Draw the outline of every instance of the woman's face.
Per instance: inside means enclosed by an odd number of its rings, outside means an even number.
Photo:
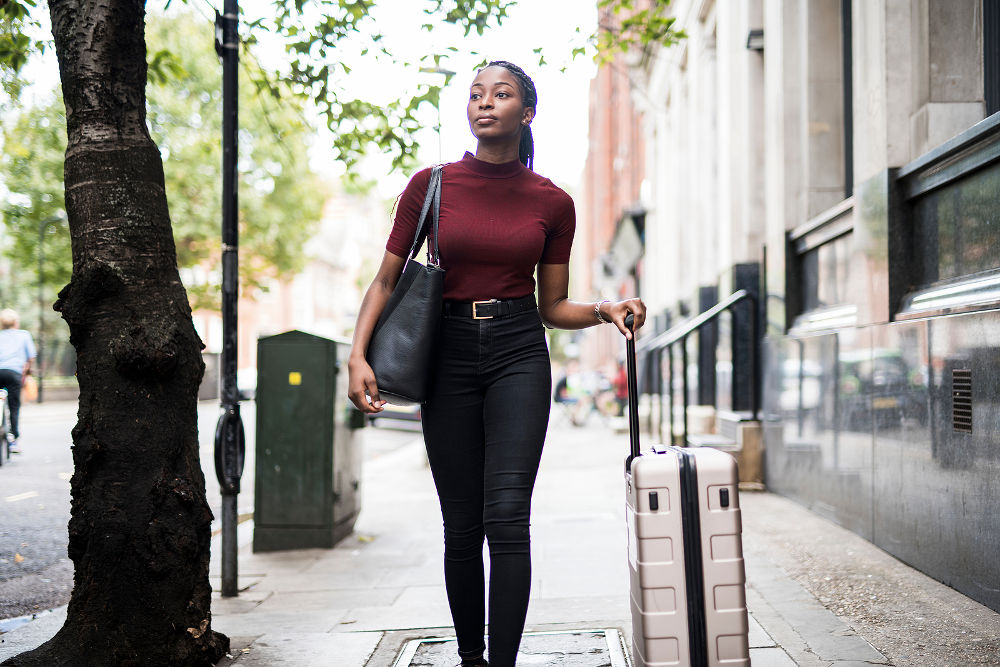
[[[514,76],[505,68],[498,66],[484,68],[478,75],[471,86],[467,112],[471,131],[480,142],[501,143],[507,141],[515,142],[519,141],[522,128],[530,122],[534,115],[534,109],[525,108],[521,90]]]

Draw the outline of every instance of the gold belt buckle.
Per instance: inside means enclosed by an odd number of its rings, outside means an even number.
[[[477,306],[483,304],[490,304],[497,303],[497,299],[486,300],[474,301],[472,304],[472,318],[476,320],[491,319],[495,316],[492,315],[480,316],[477,312]]]

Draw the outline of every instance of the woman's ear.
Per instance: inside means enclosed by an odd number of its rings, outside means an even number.
[[[534,108],[527,107],[524,111],[522,119],[522,125],[526,126],[530,124],[535,114]]]

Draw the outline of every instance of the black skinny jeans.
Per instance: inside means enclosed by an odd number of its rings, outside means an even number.
[[[488,542],[490,558],[489,616],[489,661],[494,667],[514,667],[528,605],[531,576],[529,522],[531,498],[548,422],[551,387],[550,361],[539,314],[534,310],[507,318],[480,320],[444,317],[432,393],[422,412],[425,443],[442,510],[445,538],[445,582],[461,657],[473,657],[484,651],[485,581],[482,555],[484,535]]]

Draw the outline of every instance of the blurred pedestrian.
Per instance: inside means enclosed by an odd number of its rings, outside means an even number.
[[[614,390],[614,396],[617,407],[617,416],[623,416],[628,403],[628,386],[627,371],[624,362],[618,361],[616,373],[612,382]]]
[[[421,412],[425,444],[443,515],[445,544],[445,583],[463,665],[514,666],[527,610],[531,577],[529,538],[530,502],[549,417],[552,379],[543,325],[578,330],[603,322],[613,323],[628,337],[624,316],[634,312],[637,328],[645,319],[645,306],[636,298],[616,302],[580,303],[568,299],[569,261],[575,226],[574,202],[564,191],[533,171],[534,146],[530,126],[536,111],[536,87],[520,67],[504,61],[493,61],[478,72],[470,88],[467,116],[478,150],[443,168],[438,241],[442,266],[446,270],[440,339],[435,356],[431,393]],[[405,265],[432,171],[426,168],[415,175],[403,193],[380,268],[360,307],[349,365],[349,396],[366,413],[379,413],[385,406],[365,355],[371,333]],[[489,664],[485,659],[486,592],[482,551],[484,536],[489,546]]]
[[[21,401],[21,389],[24,379],[30,374],[32,362],[37,355],[31,334],[27,331],[19,328],[19,316],[13,309],[5,309],[0,312],[0,388],[7,390],[7,397],[10,415],[10,431],[14,441],[10,449],[11,453],[21,453],[17,440],[19,436],[19,412]]]

